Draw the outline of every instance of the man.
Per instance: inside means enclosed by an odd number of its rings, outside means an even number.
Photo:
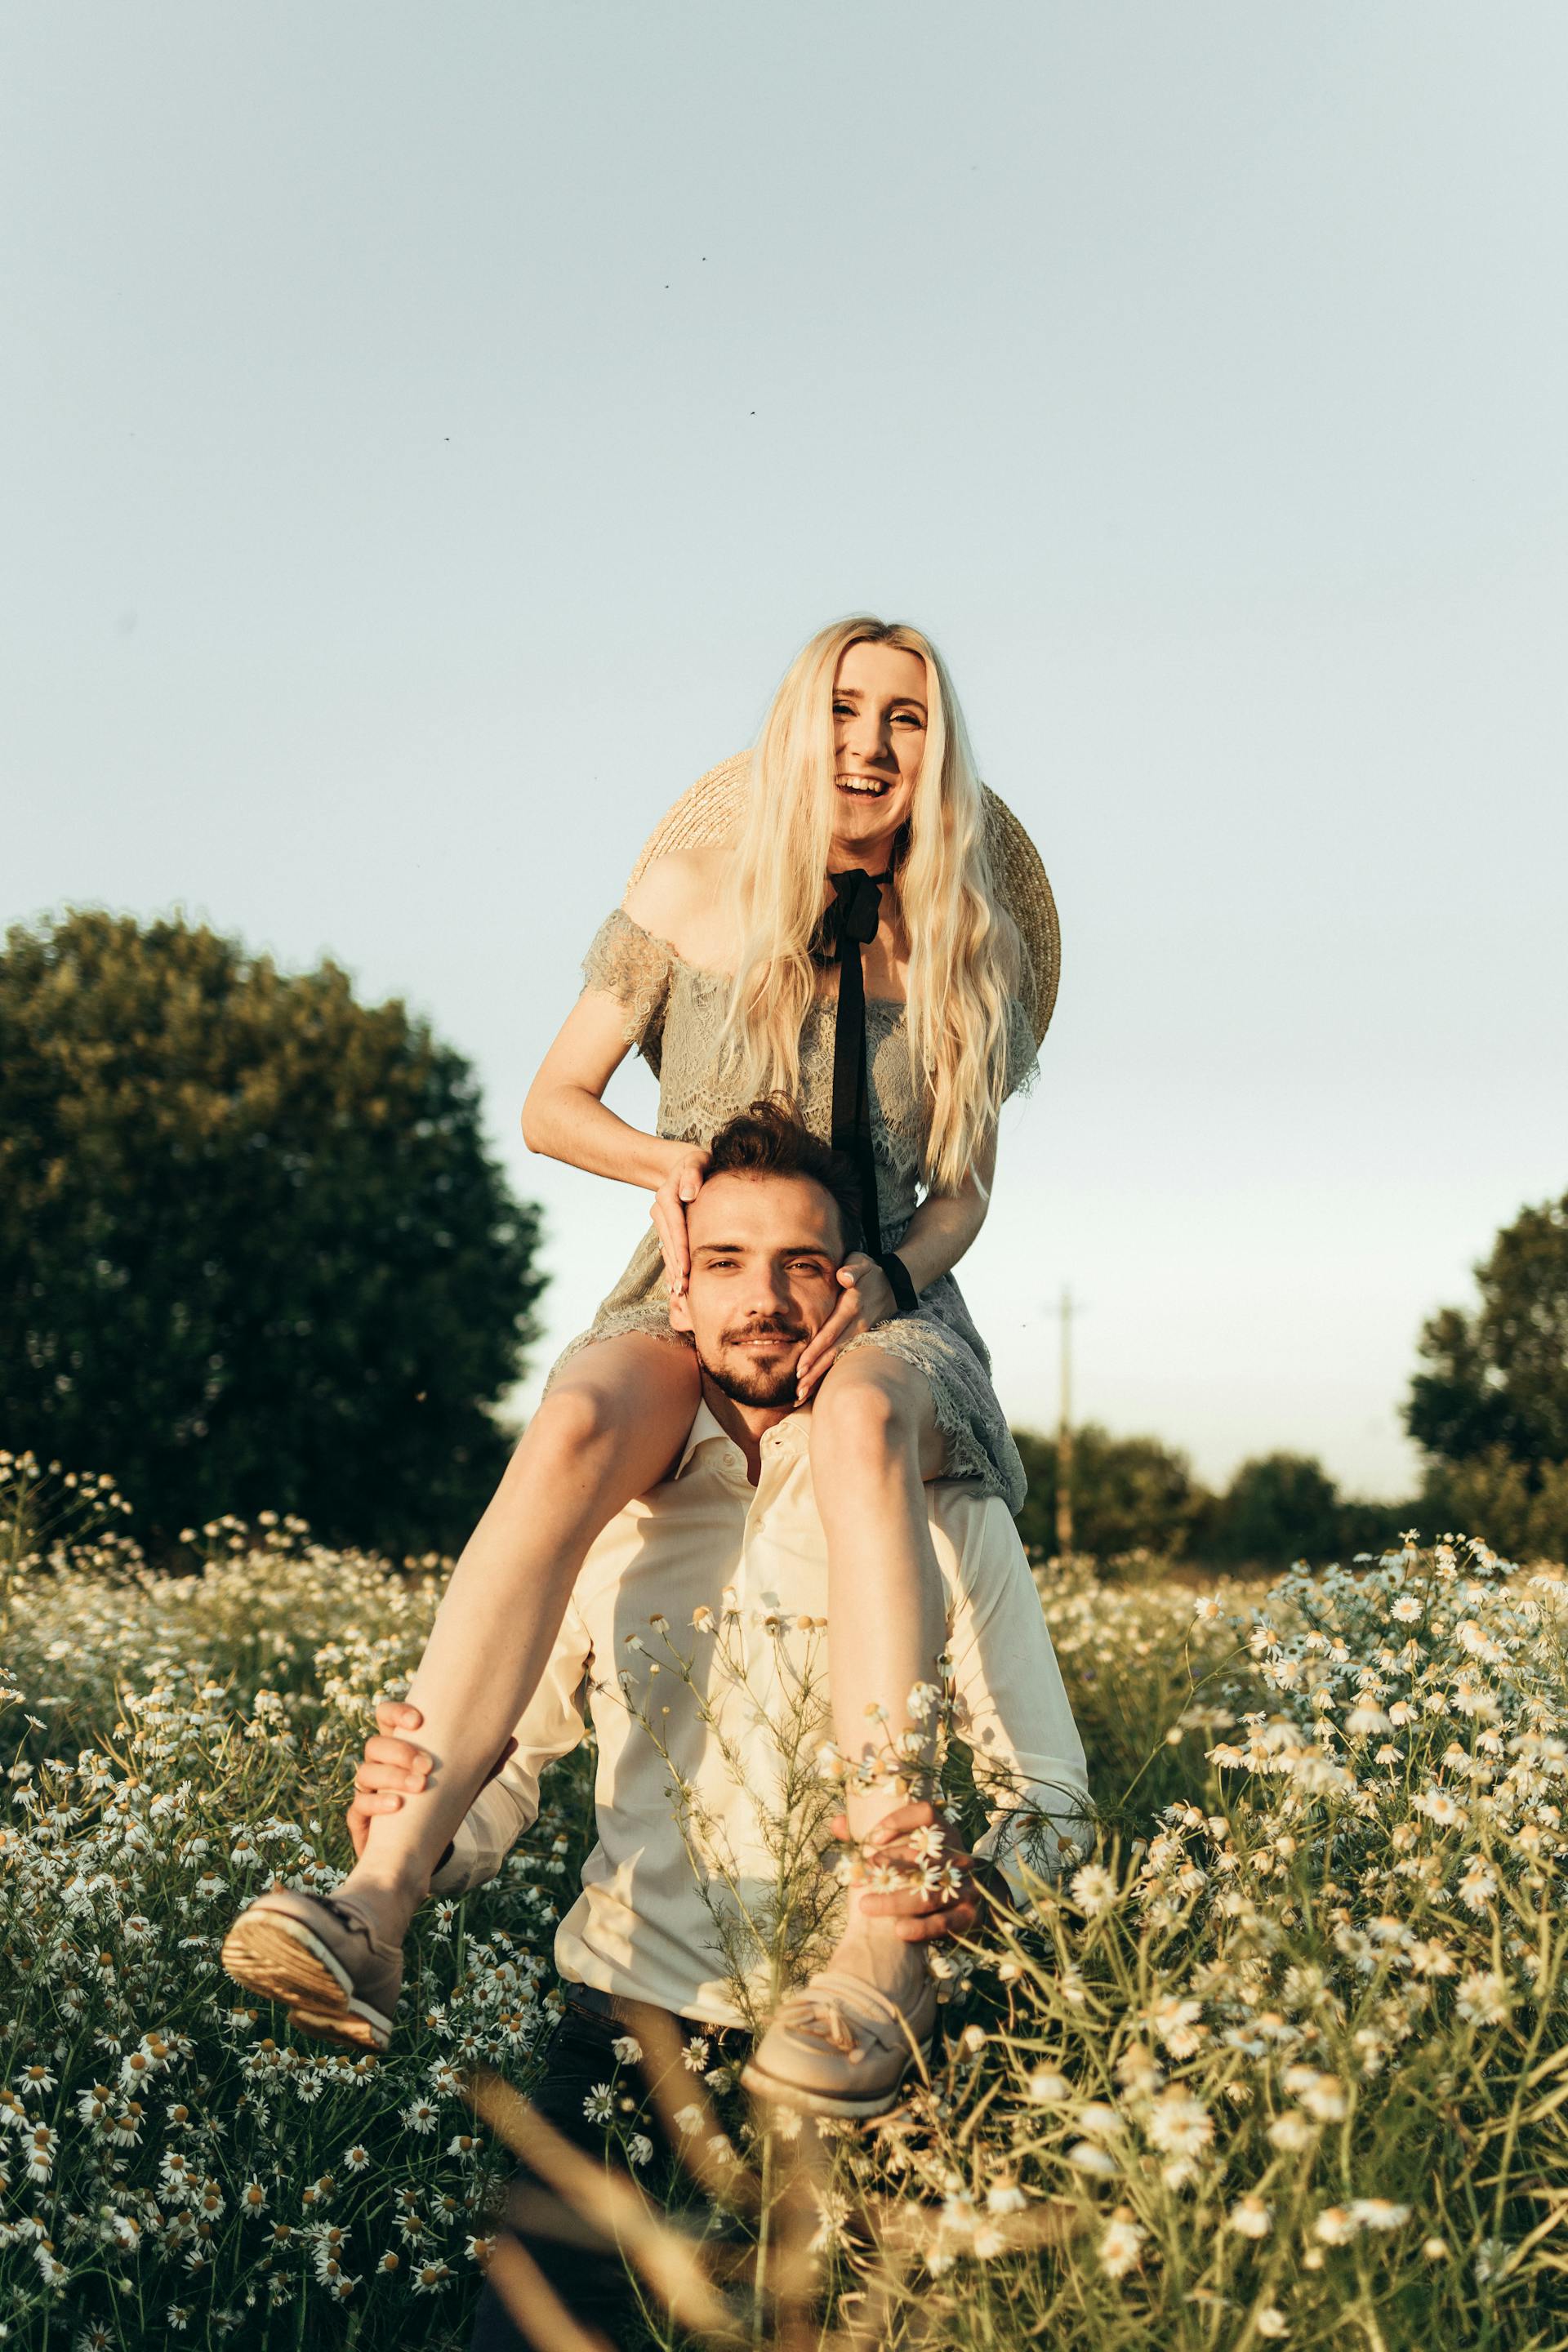
[[[568,2005],[537,2101],[581,2139],[583,2099],[616,2074],[612,2045],[651,2010],[729,2038],[755,2031],[773,2010],[823,1913],[820,1878],[805,1896],[780,1886],[782,1848],[789,1845],[825,1720],[826,1562],[810,1486],[807,1412],[795,1409],[795,1361],[838,1300],[837,1268],[855,1238],[852,1197],[836,1156],[779,1111],[762,1105],[715,1136],[707,1177],[689,1213],[690,1280],[670,1319],[695,1342],[703,1398],[680,1458],[665,1482],[613,1520],[586,1558],[548,1667],[503,1759],[470,1809],[431,1882],[434,1895],[461,1893],[490,1877],[537,1812],[541,1771],[582,1738],[586,1710],[597,1738],[596,1843],[555,1944]],[[930,1801],[911,1801],[880,1825],[888,1885],[860,1900],[905,1938],[922,1941],[973,1930],[982,1908],[976,1884],[1019,1891],[1025,1867],[1048,1868],[1058,1835],[1078,1834],[1087,1798],[1084,1758],[1026,1559],[1005,1506],[952,1481],[929,1487],[933,1544],[943,1580],[955,1716],[992,1816],[975,1857],[955,1850]],[[818,2112],[867,2117],[892,2106],[915,2053],[907,2034],[863,2032],[847,2070],[835,2058],[832,2018],[821,2026],[829,2093],[810,2101]],[[387,1705],[367,1746],[349,1822],[357,1850],[369,1818],[423,1783],[429,1761],[400,1734],[419,1727],[416,1709]]]

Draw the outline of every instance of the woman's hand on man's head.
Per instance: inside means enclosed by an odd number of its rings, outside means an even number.
[[[889,1279],[879,1265],[864,1252],[854,1251],[846,1257],[836,1276],[844,1294],[837,1307],[804,1349],[796,1365],[797,1403],[806,1402],[834,1362],[840,1349],[860,1334],[876,1327],[896,1313],[897,1303]]]
[[[685,1213],[701,1187],[709,1163],[709,1153],[700,1148],[684,1146],[654,1195],[649,1213],[659,1242],[666,1278],[671,1297],[683,1295],[689,1284],[690,1261]]]

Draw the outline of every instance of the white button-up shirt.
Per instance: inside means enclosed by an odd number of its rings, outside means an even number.
[[[596,1843],[583,1870],[582,1892],[557,1931],[555,1957],[563,1976],[716,2025],[754,2025],[793,1976],[826,1950],[840,1895],[817,1862],[823,1822],[839,1799],[818,1768],[826,1717],[826,1553],[810,1479],[808,1412],[794,1413],[763,1435],[759,1483],[749,1484],[743,1454],[702,1403],[673,1476],[622,1510],[595,1541],[582,1568],[549,1664],[518,1726],[516,1752],[472,1805],[431,1891],[454,1895],[489,1879],[537,1814],[542,1769],[579,1743],[590,1720],[597,1744]],[[1021,1888],[1017,1854],[1040,1870],[1054,1859],[1057,1836],[1081,1837],[1087,1792],[1085,1759],[1026,1557],[1005,1505],[954,1481],[928,1485],[931,1537],[944,1587],[955,1721],[991,1822],[979,1847]]]

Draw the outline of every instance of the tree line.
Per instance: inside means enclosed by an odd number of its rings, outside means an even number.
[[[1194,1476],[1187,1454],[1152,1436],[1121,1436],[1091,1423],[1072,1432],[1072,1549],[1094,1557],[1110,1570],[1131,1568],[1142,1556],[1234,1570],[1277,1568],[1299,1557],[1320,1562],[1385,1547],[1394,1532],[1409,1523],[1398,1505],[1346,1498],[1317,1458],[1280,1450],[1245,1462],[1223,1492],[1211,1491]],[[1018,1524],[1028,1549],[1047,1558],[1057,1552],[1058,1464],[1056,1440],[1027,1431],[1016,1433],[1030,1487]]]
[[[1298,1557],[1319,1562],[1382,1549],[1404,1528],[1478,1535],[1517,1560],[1568,1560],[1568,1198],[1521,1211],[1476,1270],[1479,1305],[1440,1308],[1424,1326],[1404,1420],[1423,1457],[1424,1475],[1412,1496],[1384,1502],[1344,1496],[1317,1458],[1280,1450],[1244,1463],[1223,1492],[1211,1492],[1194,1477],[1187,1455],[1152,1436],[1116,1436],[1094,1423],[1073,1431],[1071,1484],[1074,1547],[1107,1563],[1147,1554],[1223,1569],[1273,1569]],[[1058,1455],[1055,1441],[1028,1432],[1018,1434],[1030,1489],[1019,1523],[1031,1548],[1047,1556],[1057,1549]]]
[[[154,1554],[209,1518],[273,1510],[302,1516],[323,1539],[405,1554],[460,1545],[491,1492],[512,1441],[501,1411],[537,1332],[539,1213],[515,1197],[484,1142],[479,1087],[469,1066],[399,1003],[363,1006],[335,964],[294,976],[202,925],[87,910],[9,932],[0,970],[0,1446],[111,1474],[139,1508],[138,1530]],[[1178,1449],[1089,1424],[1074,1431],[1074,1545],[1110,1564],[1147,1553],[1237,1570],[1379,1549],[1402,1525],[1473,1532],[1518,1558],[1568,1558],[1568,1197],[1521,1212],[1477,1270],[1479,1304],[1441,1308],[1425,1326],[1405,1419],[1426,1464],[1420,1493],[1399,1504],[1345,1498],[1316,1459],[1281,1451],[1246,1463],[1221,1495],[1205,1489]],[[1025,1540],[1045,1556],[1056,1550],[1056,1444],[1025,1431]]]

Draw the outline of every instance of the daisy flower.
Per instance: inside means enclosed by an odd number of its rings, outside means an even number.
[[[1090,1864],[1079,1868],[1069,1883],[1069,1892],[1074,1904],[1090,1919],[1100,1916],[1114,1905],[1118,1892],[1116,1881],[1111,1872],[1102,1865]]]
[[[1112,2280],[1120,2280],[1140,2264],[1146,2233],[1125,2209],[1119,2209],[1100,2237],[1097,2251],[1100,2267]]]
[[[1214,2126],[1206,2108],[1186,2090],[1174,2085],[1163,2092],[1151,2107],[1145,2128],[1152,2145],[1165,2153],[1180,2157],[1195,2157],[1208,2147],[1214,2138]]]
[[[1257,2194],[1247,2194],[1233,2204],[1228,2216],[1229,2226],[1240,2235],[1252,2240],[1261,2240],[1268,2235],[1272,2228],[1271,2209]]]

